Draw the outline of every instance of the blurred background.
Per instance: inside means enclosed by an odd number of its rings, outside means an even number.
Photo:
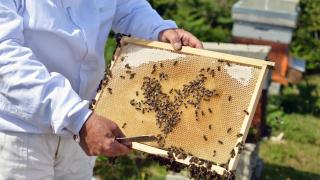
[[[150,4],[166,19],[175,20],[178,26],[191,32],[203,42],[206,49],[262,59],[276,62],[276,67],[265,83],[248,138],[236,174],[237,179],[320,179],[320,38],[320,0],[175,0],[149,0]],[[104,157],[99,157],[96,163],[95,172],[96,177],[102,179],[162,179],[183,178],[186,172],[178,174],[167,172],[166,168],[147,158],[145,154],[136,152],[128,156],[119,158],[114,162]],[[106,45],[105,56],[106,60],[109,64],[115,47],[115,42],[111,35]]]

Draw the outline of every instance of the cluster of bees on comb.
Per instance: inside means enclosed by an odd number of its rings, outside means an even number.
[[[158,72],[159,78],[155,76],[157,71],[160,71],[164,66],[161,62],[159,69],[155,63],[152,67],[151,76],[145,76],[143,79],[143,83],[141,87],[142,94],[144,98],[141,102],[134,99],[130,100],[130,104],[138,111],[141,111],[143,114],[151,112],[156,112],[156,122],[159,128],[161,128],[165,136],[170,133],[181,119],[181,115],[184,114],[180,107],[189,108],[187,107],[194,108],[195,118],[198,122],[200,115],[204,116],[205,112],[201,110],[200,105],[202,101],[210,101],[214,97],[219,95],[215,90],[210,90],[205,87],[205,82],[207,78],[202,72],[196,78],[196,79],[186,84],[184,84],[182,89],[170,89],[169,94],[163,92],[161,82],[169,79],[169,75],[163,72]],[[174,61],[172,66],[177,66],[179,61]],[[212,113],[211,108],[208,108],[208,112]],[[212,70],[208,73],[212,74]],[[136,95],[140,94],[136,91]]]
[[[166,166],[167,171],[171,170],[169,171],[179,172],[184,169],[188,170],[190,174],[190,178],[195,179],[222,180],[226,180],[235,179],[235,175],[234,177],[235,172],[233,171],[227,172],[229,171],[224,170],[222,175],[221,175],[217,173],[213,170],[211,170],[212,166],[217,164],[212,162],[205,160],[200,159],[196,157],[189,153],[186,153],[183,149],[175,147],[171,146],[173,147],[168,148],[168,158],[164,158],[157,156],[151,155],[147,156],[153,160],[153,161],[157,161],[160,165],[165,166]],[[189,165],[184,164],[176,162],[176,159],[185,159],[189,156],[193,156],[189,159]]]
[[[170,170],[175,172],[179,172],[183,169],[187,169],[190,173],[190,177],[194,179],[235,179],[235,171],[225,171],[228,170],[228,166],[230,159],[226,163],[222,164],[218,164],[210,161],[198,158],[194,156],[190,153],[185,152],[182,148],[171,146],[171,147],[167,149],[168,153],[168,157],[164,158],[156,156],[151,156],[153,160],[158,161],[160,165],[162,165],[166,166],[167,170]],[[222,175],[218,174],[216,171],[212,170],[212,165],[217,165],[226,169],[227,170],[224,170]],[[244,144],[241,140],[241,142],[237,143],[236,147],[238,148],[238,153],[242,153],[241,152],[244,148]],[[187,159],[189,163],[189,165],[181,164],[182,163],[177,163],[177,160],[184,160]],[[235,151],[234,149],[230,152],[231,157],[232,159],[235,155]],[[217,152],[214,149],[215,153]]]

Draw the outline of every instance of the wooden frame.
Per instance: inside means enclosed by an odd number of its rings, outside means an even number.
[[[266,61],[262,61],[257,59],[239,56],[222,53],[218,52],[192,48],[184,46],[183,46],[179,53],[188,54],[198,55],[202,56],[211,57],[219,59],[223,59],[225,61],[230,61],[230,62],[242,64],[252,66],[263,67],[261,66],[266,65],[269,67],[274,67],[275,63],[273,62]],[[130,43],[138,45],[143,46],[158,48],[178,52],[176,51],[175,51],[171,45],[171,44],[155,41],[149,41],[138,39],[126,37],[123,37],[122,40],[123,43]]]
[[[244,65],[251,66],[259,67],[261,69],[261,73],[259,75],[252,95],[249,103],[248,110],[249,114],[245,116],[245,118],[240,130],[243,136],[238,139],[237,143],[242,142],[246,139],[255,110],[258,103],[261,92],[263,87],[263,83],[267,76],[268,72],[268,68],[274,67],[274,63],[256,59],[238,56],[232,55],[211,51],[187,47],[183,47],[180,51],[175,51],[177,53],[188,54],[210,57],[221,59],[224,61],[227,61]],[[174,50],[170,44],[166,43],[136,39],[127,37],[122,37],[121,42],[121,46],[124,46],[128,43],[137,45],[144,46],[151,48],[157,48],[167,50],[174,51]],[[133,143],[133,149],[155,155],[162,157],[168,157],[167,151],[147,145],[139,143]],[[227,171],[235,170],[239,159],[238,149],[236,148],[235,157],[231,158],[229,163],[227,166],[228,168],[226,169],[217,165],[213,165],[211,169],[221,175]],[[176,161],[185,164],[189,165],[190,155],[185,159],[176,159]],[[121,47],[116,50],[114,57],[116,60],[120,52]],[[100,94],[100,91],[95,98],[98,99]],[[114,64],[112,61],[111,69]]]

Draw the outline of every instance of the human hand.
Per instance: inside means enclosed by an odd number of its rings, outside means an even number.
[[[182,44],[184,46],[190,46],[190,47],[203,49],[203,46],[200,40],[198,39],[193,35],[189,32],[182,29],[168,29],[161,31],[159,34],[159,40],[163,42],[169,42],[175,50],[179,50],[182,48]]]
[[[104,155],[110,157],[118,156],[127,154],[130,152],[132,144],[130,143],[120,143],[114,139],[117,137],[124,137],[124,135],[119,128],[116,123],[110,120],[93,113],[88,119],[85,123],[81,129],[79,134],[80,136],[80,145],[87,155],[91,156]]]

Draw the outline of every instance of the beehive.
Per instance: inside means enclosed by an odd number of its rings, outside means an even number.
[[[160,145],[156,142],[142,144],[138,143],[133,144],[134,149],[161,156],[167,156],[166,149],[172,146],[179,147],[198,158],[214,162],[212,169],[221,174],[225,169],[220,166],[224,164],[227,170],[234,170],[236,166],[238,148],[237,144],[244,141],[247,134],[262,87],[262,83],[268,71],[268,66],[273,66],[273,63],[247,58],[185,47],[180,51],[173,51],[171,44],[147,41],[124,37],[121,41],[121,46],[117,48],[110,70],[108,81],[101,89],[97,96],[94,111],[98,114],[114,121],[121,127],[126,136],[149,135],[159,135],[166,136],[164,146]],[[164,132],[164,124],[159,127],[156,118],[159,114],[155,108],[150,108],[147,100],[145,86],[154,86],[147,83],[152,79],[157,85],[162,98],[167,98],[167,105],[173,104],[178,101],[171,112],[176,112],[180,120],[173,126],[172,131]],[[185,90],[196,85],[202,91],[194,90]],[[190,157],[176,161],[187,164]],[[229,154],[234,150],[236,155],[234,157]],[[200,85],[192,82],[198,81],[202,79]],[[208,92],[210,96],[204,95],[200,92]],[[196,100],[198,105],[193,105]]]

